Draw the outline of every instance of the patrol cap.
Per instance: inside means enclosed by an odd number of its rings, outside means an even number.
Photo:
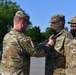
[[[17,11],[15,15],[16,16],[20,17],[24,19],[29,23],[27,24],[31,24],[31,22],[29,20],[30,17],[28,15],[21,11]]]
[[[56,22],[61,21],[65,22],[65,16],[60,14],[58,14],[53,16],[52,15],[50,22],[49,20],[49,24],[51,22]]]
[[[76,16],[71,17],[73,18],[67,23],[70,24],[76,23]]]

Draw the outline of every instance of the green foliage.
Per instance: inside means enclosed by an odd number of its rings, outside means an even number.
[[[67,27],[63,28],[67,31],[68,31],[68,28]]]
[[[10,0],[6,0],[8,2],[4,2],[5,0],[0,0],[0,43],[2,43],[3,38],[5,34],[9,31],[13,24],[13,17],[15,13],[17,10],[21,10],[19,5],[17,5],[15,1],[14,3]]]
[[[41,37],[40,28],[35,26],[36,27],[33,27],[27,30],[26,33],[27,35],[31,37],[35,44],[37,44],[41,42]]]
[[[41,32],[41,41],[42,43],[45,39],[46,40],[45,32]]]
[[[47,40],[52,34],[51,29],[52,28],[48,27],[46,29],[45,36]]]
[[[40,32],[40,28],[35,26],[36,27],[33,27],[29,28],[26,32],[27,35],[31,37],[35,44],[41,43],[42,42],[47,39],[52,35],[51,28],[49,27],[46,28],[46,32]]]

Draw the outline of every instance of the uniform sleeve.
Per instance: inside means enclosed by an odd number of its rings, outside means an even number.
[[[23,49],[23,51],[29,55],[35,56],[39,57],[47,55],[46,54],[46,50],[48,50],[47,47],[44,46],[40,44],[41,45],[38,45],[35,47],[30,37],[26,37],[28,38],[24,38],[19,41],[19,44],[22,49]]]

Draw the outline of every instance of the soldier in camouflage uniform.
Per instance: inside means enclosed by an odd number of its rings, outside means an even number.
[[[3,42],[3,51],[2,58],[0,66],[0,75],[29,75],[30,61],[30,56],[34,56],[39,57],[46,55],[45,53],[47,53],[50,49],[49,50],[46,48],[49,48],[43,45],[39,45],[36,47],[34,46],[32,41],[30,37],[26,36],[23,32],[27,31],[26,30],[26,29],[30,23],[29,18],[30,17],[21,11],[17,11],[14,17],[14,26],[10,31],[10,32],[5,35]],[[50,44],[48,41],[48,46],[50,46]]]
[[[60,14],[59,14],[52,16],[50,23],[51,23],[50,26],[51,26],[51,30],[53,33],[52,37],[51,35],[49,39],[54,40],[55,40],[55,43],[53,47],[52,45],[52,49],[51,49],[49,54],[47,55],[46,60],[46,66],[45,69],[46,67],[45,74],[46,75],[66,75],[65,72],[65,68],[66,60],[65,62],[66,58],[65,54],[66,48],[65,50],[67,43],[68,45],[68,42],[72,39],[72,35],[69,33],[64,29],[65,23],[65,16]]]
[[[73,16],[73,17],[70,22],[67,23],[70,24],[70,29],[71,27],[70,31],[74,39],[75,36],[76,38],[76,16]]]
[[[71,29],[69,30],[71,30],[71,34],[72,34],[74,39],[72,40],[71,41],[68,45],[67,47],[66,56],[66,63],[67,61],[66,66],[66,75],[76,75],[76,16],[73,16],[73,17],[70,22],[68,22],[70,25]]]

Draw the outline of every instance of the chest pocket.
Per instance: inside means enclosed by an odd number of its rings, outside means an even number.
[[[57,52],[62,53],[63,53],[64,49],[65,36],[61,36],[57,38],[56,41],[54,48]]]

